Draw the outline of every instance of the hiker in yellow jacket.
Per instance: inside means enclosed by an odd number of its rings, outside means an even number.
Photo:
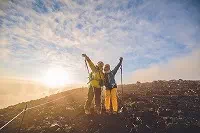
[[[97,114],[101,114],[101,88],[103,85],[104,80],[103,82],[104,77],[103,70],[104,63],[101,61],[98,62],[96,66],[94,64],[86,54],[82,54],[83,57],[85,57],[85,59],[88,63],[90,68],[91,68],[92,71],[89,76],[89,86],[88,97],[85,104],[85,114],[91,114],[90,110],[92,101],[95,95],[95,110]]]
[[[110,102],[112,102],[112,106],[113,114],[117,114],[118,110],[117,92],[117,85],[115,79],[115,75],[120,67],[122,63],[123,59],[124,58],[120,57],[119,62],[116,67],[112,70],[110,69],[110,65],[108,64],[105,65],[104,70],[105,74],[104,75],[104,81],[106,89],[105,94],[105,104],[106,112],[110,114],[111,113],[110,110]]]

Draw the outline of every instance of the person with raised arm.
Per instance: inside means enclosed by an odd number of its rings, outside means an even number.
[[[117,85],[115,80],[115,76],[118,70],[122,64],[123,59],[124,58],[120,57],[119,62],[116,67],[112,70],[110,69],[110,65],[108,64],[105,65],[104,70],[104,83],[106,88],[105,95],[105,105],[106,111],[109,115],[111,113],[110,108],[110,104],[112,101],[112,106],[113,114],[117,114],[118,113],[118,109],[117,92]]]
[[[88,89],[89,87],[88,93],[88,97],[85,103],[85,114],[91,114],[90,108],[91,110],[91,104],[94,97],[95,97],[95,111],[97,114],[101,114],[101,87],[103,87],[104,83],[104,76],[103,69],[104,63],[101,61],[98,62],[97,65],[94,65],[94,64],[91,60],[86,54],[82,54],[82,55],[85,59],[87,63],[86,62],[86,66],[88,62],[90,68],[92,71],[93,72],[89,73],[89,79],[88,85],[89,83]],[[89,70],[87,71],[89,72]]]

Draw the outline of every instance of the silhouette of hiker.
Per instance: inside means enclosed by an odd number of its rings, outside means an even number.
[[[110,114],[111,113],[110,110],[110,102],[112,102],[113,114],[117,114],[118,110],[117,92],[117,85],[115,79],[115,75],[117,72],[122,63],[123,59],[124,58],[120,57],[120,61],[116,67],[112,70],[110,70],[110,65],[108,64],[105,65],[104,70],[105,74],[104,75],[104,81],[106,89],[105,94],[105,104],[106,112]]]
[[[91,114],[90,110],[92,101],[95,95],[95,111],[97,114],[101,114],[101,88],[103,85],[103,81],[104,77],[103,70],[104,63],[101,61],[98,62],[96,66],[94,64],[86,54],[82,54],[83,57],[85,57],[85,59],[88,63],[90,68],[91,68],[92,72],[89,75],[89,86],[88,97],[85,104],[85,114]]]

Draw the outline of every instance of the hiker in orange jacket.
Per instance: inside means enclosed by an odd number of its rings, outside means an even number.
[[[103,69],[104,63],[101,61],[98,62],[96,66],[94,64],[86,54],[82,54],[83,57],[85,57],[85,59],[88,63],[90,68],[91,68],[92,72],[89,75],[89,86],[88,97],[85,104],[85,114],[91,114],[90,110],[92,101],[95,95],[95,110],[97,114],[101,114],[101,87],[103,86],[104,78]]]
[[[117,72],[122,63],[123,59],[124,58],[120,57],[118,65],[112,70],[110,69],[110,65],[108,64],[105,65],[104,70],[105,74],[104,75],[104,83],[106,88],[105,95],[105,104],[106,112],[109,113],[110,113],[110,102],[112,102],[113,114],[117,114],[118,110],[117,92],[117,85],[115,79],[115,75]]]

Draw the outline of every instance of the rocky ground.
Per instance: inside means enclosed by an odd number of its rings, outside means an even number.
[[[20,133],[80,133],[78,132],[86,133],[90,132],[95,133],[146,133],[200,133],[200,81],[188,81],[179,79],[181,80],[160,81],[156,81],[149,83],[140,83],[124,85],[124,91],[123,100],[122,102],[120,87],[119,88],[119,100],[121,111],[118,115],[108,115],[104,113],[101,115],[97,115],[93,114],[88,116],[84,114],[83,106],[87,95],[87,88],[79,88],[49,96],[38,100],[34,100],[26,103],[22,103],[0,110],[0,126],[4,125],[9,120],[18,113],[23,110],[26,104],[30,107],[64,96],[66,97],[57,101],[39,107],[26,112],[23,123],[21,127]],[[22,115],[15,120],[2,130],[3,133],[15,133],[19,130]]]

